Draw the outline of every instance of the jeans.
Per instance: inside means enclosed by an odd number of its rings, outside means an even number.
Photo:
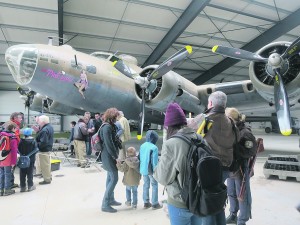
[[[178,208],[172,205],[168,204],[168,209],[170,221],[171,225],[202,225],[202,217],[199,217],[191,213],[188,209],[184,208]]]
[[[88,142],[85,142],[86,148],[86,155],[91,155],[92,153],[90,141],[90,137]]]
[[[21,188],[25,188],[26,186],[26,177],[27,175],[27,180],[28,188],[32,187],[33,185],[33,170],[35,161],[31,160],[30,163],[29,167],[27,168],[20,169],[20,186]]]
[[[3,190],[3,189],[10,190],[12,185],[11,181],[12,177],[12,166],[7,166],[3,167],[0,167],[0,189]]]
[[[132,205],[137,205],[137,194],[138,186],[126,186],[126,198],[127,202],[131,202],[131,191],[132,193]]]
[[[107,172],[106,187],[106,188],[102,203],[102,208],[106,208],[110,206],[110,202],[114,201],[114,190],[116,185],[118,181],[118,172],[117,170],[115,171]]]
[[[226,225],[225,212],[224,210],[223,210],[218,213],[217,214],[204,217],[203,216],[203,221],[202,225]],[[223,183],[229,176],[229,171],[225,170],[223,172]]]
[[[229,210],[231,214],[237,215],[238,210],[239,211],[238,220],[238,224],[242,224],[246,223],[249,219],[251,214],[251,192],[250,187],[245,189],[244,199],[243,201],[239,201],[237,197],[239,195],[242,182],[242,177],[240,176],[235,176],[235,177],[227,179],[227,192],[230,205],[230,209]],[[248,179],[246,182],[250,182],[249,181],[249,176],[245,179]]]
[[[143,199],[144,203],[149,203],[149,195],[150,183],[151,181],[152,191],[152,202],[151,200],[152,205],[154,205],[158,204],[158,184],[156,180],[154,179],[152,175],[144,175],[143,178],[144,182],[143,189]]]

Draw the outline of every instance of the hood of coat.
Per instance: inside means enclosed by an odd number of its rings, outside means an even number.
[[[157,132],[156,132],[152,130],[148,130],[146,134],[146,141],[148,142],[152,142],[150,143],[156,144],[157,140],[158,140],[158,136]]]

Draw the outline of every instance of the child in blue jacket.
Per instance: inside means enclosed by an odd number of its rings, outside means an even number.
[[[152,130],[148,130],[146,134],[146,142],[141,145],[139,153],[140,163],[140,172],[143,177],[144,182],[143,189],[143,194],[144,208],[146,209],[151,207],[151,205],[153,209],[158,209],[162,208],[158,201],[158,185],[157,181],[153,178],[153,172],[158,162],[158,149],[156,145],[155,145],[158,139],[158,133]],[[152,197],[151,202],[150,204],[149,197],[150,182],[151,182],[152,190]]]

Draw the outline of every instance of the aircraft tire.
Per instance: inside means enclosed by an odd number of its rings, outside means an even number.
[[[265,130],[266,133],[270,133],[271,132],[271,128],[270,127],[266,127]]]

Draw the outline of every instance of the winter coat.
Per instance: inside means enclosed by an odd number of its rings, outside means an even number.
[[[38,150],[37,143],[34,139],[34,138],[30,136],[30,137],[21,138],[20,142],[18,146],[18,150],[20,154],[20,155],[25,156],[32,152]],[[30,159],[32,163],[35,159],[35,154],[34,154],[30,156]]]
[[[182,208],[186,208],[185,204],[182,199],[180,194],[180,190],[178,186],[178,182],[181,187],[183,186],[183,182],[186,171],[186,167],[187,157],[189,149],[189,145],[183,140],[178,138],[170,138],[164,142],[162,148],[160,160],[154,172],[154,177],[161,185],[165,186],[168,196],[168,204],[174,205],[175,207]],[[193,129],[188,127],[184,127],[177,132],[189,138],[195,138],[197,137]]]
[[[88,135],[87,126],[84,122],[79,122],[74,126],[74,130],[73,139],[75,140],[84,141],[86,140]]]
[[[54,140],[54,131],[52,125],[48,123],[43,126],[37,134],[36,139],[38,146],[40,152],[48,152],[52,151],[53,144]]]
[[[0,161],[0,167],[3,167],[16,165],[17,161],[18,142],[18,140],[16,136],[13,132],[5,131],[4,131],[0,133],[0,136],[9,136],[10,138],[10,146],[11,150],[8,155],[4,159]]]
[[[138,186],[140,182],[141,176],[139,172],[138,173],[139,163],[140,163],[138,157],[134,156],[130,157],[127,157],[124,162],[118,163],[117,162],[117,167],[120,172],[124,172],[123,180],[122,181],[124,185],[129,186]]]
[[[119,149],[117,148],[116,139],[116,129],[114,124],[107,124],[103,126],[102,127],[99,132],[100,138],[102,142],[101,145],[102,149],[101,156],[102,161],[102,165],[105,170],[110,172],[117,171],[116,162],[117,157],[118,159]]]
[[[213,124],[204,137],[207,142],[211,148],[212,154],[220,159],[224,167],[229,167],[233,160],[233,146],[235,142],[235,134],[234,129],[236,129],[237,137],[239,141],[238,131],[233,122],[231,122],[229,118],[225,115],[225,109],[222,107],[214,107],[204,112],[207,114],[201,114],[197,116],[189,123],[189,127],[190,127],[197,131],[202,122],[207,115],[209,119],[213,121]]]
[[[152,174],[157,165],[158,161],[158,149],[156,145],[154,144],[157,142],[158,138],[158,136],[156,132],[152,131],[148,131],[146,134],[146,142],[141,145],[140,148],[139,152],[140,164],[140,173],[145,176],[150,174],[151,176]],[[149,165],[150,161],[152,166],[152,170],[153,171],[149,171]],[[151,154],[151,159],[150,157]]]
[[[120,136],[120,137],[123,143],[124,142],[125,142],[131,139],[131,136],[129,123],[127,119],[123,116],[118,120],[120,122],[123,132]]]

